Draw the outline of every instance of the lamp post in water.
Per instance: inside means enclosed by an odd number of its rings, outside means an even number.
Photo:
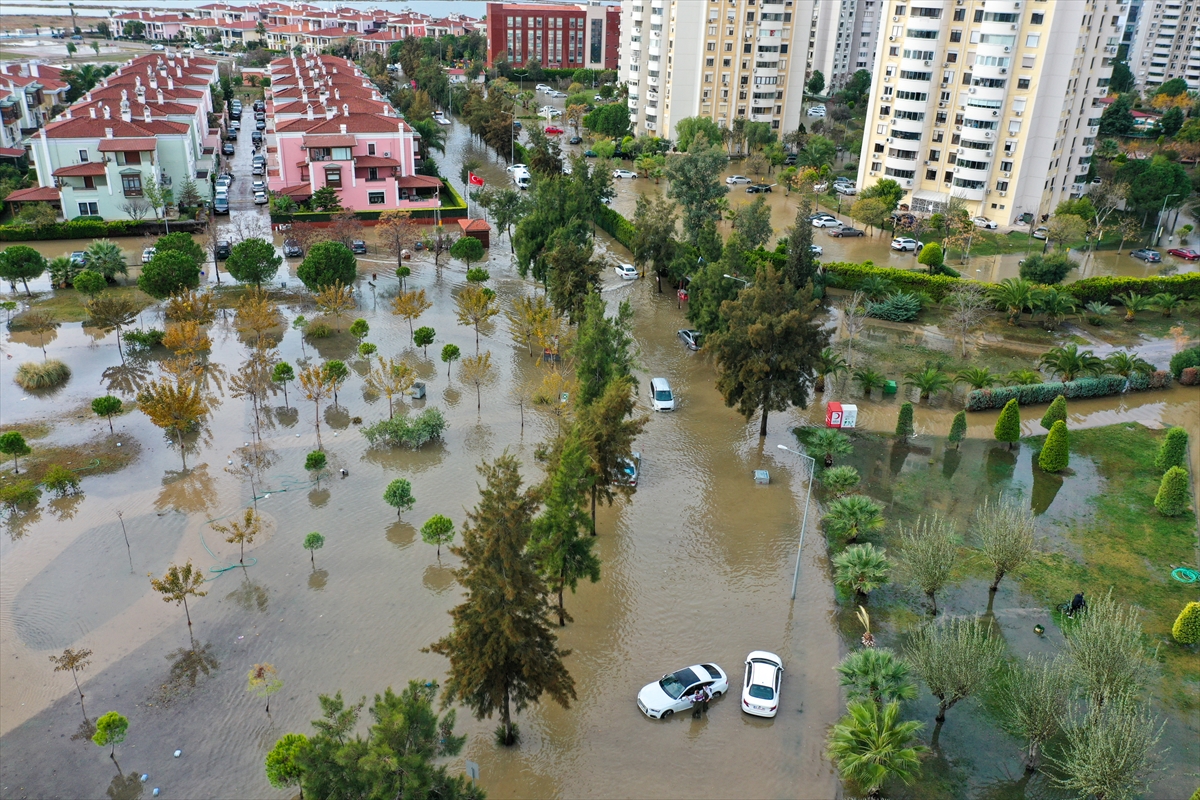
[[[808,469],[806,497],[799,542],[797,549],[796,563],[790,599],[794,600],[796,596],[800,566],[800,560],[806,527],[811,497],[812,482],[815,476],[815,458],[780,444],[776,446],[781,450],[787,451],[804,459]]]

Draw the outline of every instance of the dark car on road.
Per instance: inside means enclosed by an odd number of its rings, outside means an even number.
[[[845,237],[860,237],[865,236],[865,232],[860,229],[858,229],[848,226],[844,226],[839,228],[831,228],[826,232],[831,236],[840,238]]]
[[[226,156],[231,156],[235,155],[236,151],[234,144],[230,142],[226,142],[222,147],[222,154]]]
[[[582,138],[578,136],[572,136],[569,140],[569,144],[574,145],[580,144],[582,142]]]
[[[1131,257],[1150,263],[1157,263],[1162,261],[1161,255],[1157,251],[1147,248],[1135,250],[1130,253]]]
[[[351,240],[350,248],[354,254],[363,254],[367,253],[367,246],[364,240]]]
[[[761,193],[772,193],[772,185],[764,184],[753,184],[746,187],[746,193],[754,194]]]
[[[215,249],[215,259],[222,260],[228,259],[231,254],[231,243],[226,240],[219,240]]]
[[[227,141],[237,141],[238,137],[238,129],[231,127],[227,132],[225,137]]]
[[[286,238],[283,244],[283,252],[285,257],[299,257],[303,256],[304,251],[298,240],[294,238]]]
[[[702,334],[700,331],[689,329],[681,329],[676,333],[689,350],[699,350],[701,346]]]
[[[265,130],[266,126],[265,120],[257,120],[256,123],[256,129],[260,131]]]
[[[797,154],[791,153],[793,154],[788,154],[785,158],[784,164],[787,166],[794,166],[797,162]]]

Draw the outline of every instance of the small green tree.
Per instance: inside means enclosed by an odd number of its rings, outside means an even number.
[[[1040,423],[1043,428],[1049,431],[1053,426],[1055,422],[1060,420],[1065,422],[1068,418],[1067,405],[1065,395],[1058,395],[1052,402],[1047,410]]]
[[[1172,635],[1176,642],[1183,645],[1194,645],[1200,642],[1200,602],[1191,601],[1186,604],[1177,617],[1172,627]]]
[[[930,273],[937,273],[942,267],[944,263],[944,254],[942,246],[935,242],[931,242],[923,246],[917,258],[919,263],[928,267]]]
[[[454,536],[454,525],[452,519],[440,514],[435,514],[424,523],[421,529],[421,537],[424,542],[436,546],[438,559],[440,557],[440,545],[452,543]]]
[[[465,262],[470,270],[470,264],[483,258],[484,254],[484,247],[480,241],[471,236],[462,236],[451,246],[450,251],[451,256]]]
[[[434,342],[435,336],[435,329],[428,326],[423,326],[415,330],[413,340],[416,345],[422,347],[425,356],[427,357],[427,347]]]
[[[285,398],[285,408],[288,408],[287,383],[295,379],[295,373],[293,368],[286,360],[275,364],[272,370],[271,380],[275,383],[280,384],[283,390]]]
[[[993,580],[989,588],[989,592],[995,592],[1004,576],[1019,569],[1034,557],[1036,545],[1035,533],[1036,529],[1032,512],[1014,499],[1002,499],[995,501],[985,499],[972,518],[971,527],[980,544],[980,553],[993,568]]]
[[[313,479],[318,487],[320,478],[326,468],[327,462],[326,454],[323,451],[319,450],[310,452],[306,455],[304,467],[313,477]]]
[[[349,247],[339,241],[325,241],[314,245],[310,248],[306,257],[297,270],[297,276],[310,291],[318,291],[338,283],[348,286],[353,283],[357,274],[357,260]]]
[[[164,299],[185,289],[194,289],[199,286],[200,270],[198,262],[190,256],[180,251],[170,250],[160,253],[156,253],[149,263],[144,265],[137,281],[138,287],[147,294],[158,299]]]
[[[345,363],[340,360],[334,359],[326,362],[323,367],[324,377],[327,384],[332,391],[333,395],[334,405],[336,407],[338,403],[337,393],[339,389],[349,377],[349,370]]]
[[[931,518],[919,517],[913,526],[901,525],[899,539],[901,544],[902,572],[911,584],[923,592],[931,601],[931,615],[937,615],[936,595],[946,584],[958,558],[958,547],[952,526],[935,513]]]
[[[922,728],[922,723],[915,721],[900,722],[900,703],[895,701],[882,706],[869,701],[851,702],[847,708],[847,716],[834,725],[828,740],[828,756],[836,765],[842,777],[865,792],[867,797],[879,797],[882,786],[888,779],[896,779],[910,785],[920,773],[920,755],[929,749],[914,742],[915,733]]]
[[[911,675],[911,666],[887,647],[868,646],[851,652],[834,668],[840,675],[839,684],[847,689],[847,698],[849,702],[868,700],[877,704],[902,700],[911,700],[917,698],[917,691]],[[866,614],[865,609],[860,609],[860,615]]]
[[[0,252],[0,278],[14,283],[19,279],[24,286],[27,296],[32,296],[28,286],[28,280],[40,277],[47,270],[47,260],[42,254],[33,248],[25,245],[12,245]]]
[[[837,498],[847,494],[857,488],[861,479],[857,469],[851,466],[836,466],[821,471],[817,476],[824,488]]]
[[[322,548],[325,542],[325,538],[320,532],[311,532],[305,535],[303,542],[303,547],[310,551],[310,558],[314,571],[315,569],[315,551]],[[320,455],[324,455],[322,452]]]
[[[944,722],[946,712],[959,701],[978,692],[990,684],[1000,664],[1005,645],[1001,639],[990,637],[980,620],[966,618],[951,618],[929,623],[911,636],[906,654],[915,671],[926,684],[932,695],[938,700],[937,723]]]
[[[91,650],[83,648],[76,650],[65,648],[61,656],[50,655],[49,659],[55,666],[53,672],[69,671],[71,673],[81,700],[81,707],[83,706],[84,696],[77,678],[77,673],[84,670],[90,663]],[[86,710],[84,714],[86,719]]]
[[[98,272],[88,269],[84,269],[77,274],[73,280],[73,285],[76,290],[90,299],[101,293],[107,286],[107,282],[103,275]]]
[[[994,430],[995,440],[1007,443],[1011,450],[1014,443],[1019,442],[1021,431],[1021,423],[1019,405],[1017,399],[1013,397],[1004,407],[997,420]]]
[[[954,416],[948,437],[948,441],[954,444],[956,450],[959,449],[961,441],[964,439],[967,431],[967,426],[966,411],[960,410]]]
[[[895,432],[896,437],[902,441],[907,441],[914,433],[914,415],[913,404],[910,402],[905,402],[900,406]]]
[[[1155,466],[1158,471],[1165,472],[1173,467],[1184,467],[1186,463],[1188,439],[1188,435],[1185,429],[1181,427],[1171,427],[1166,433],[1156,455]]]
[[[861,601],[865,601],[870,592],[887,584],[891,565],[886,556],[886,550],[878,548],[869,543],[852,545],[832,558],[835,584],[843,588],[853,590]]]
[[[93,743],[100,747],[111,746],[110,756],[116,764],[115,756],[115,746],[125,740],[129,726],[128,719],[116,711],[109,711],[96,720],[96,731],[92,738]]]
[[[357,318],[350,326],[348,330],[351,335],[360,343],[364,340],[369,333],[370,327],[367,321],[362,318]]]
[[[885,521],[880,506],[865,495],[852,495],[834,500],[829,506],[824,521],[828,534],[837,537],[846,537],[848,543],[855,543],[859,535],[882,529]]]
[[[1054,473],[1060,472],[1069,465],[1069,447],[1067,427],[1065,421],[1058,420],[1053,423],[1039,456],[1039,465],[1043,471]]]
[[[411,510],[416,501],[412,493],[411,483],[404,479],[395,479],[387,486],[384,493],[384,498],[386,503],[396,508],[398,519],[403,511]]]
[[[31,451],[22,434],[16,431],[11,431],[0,435],[0,454],[12,457],[14,460],[14,474],[19,474],[19,457],[28,455]]]
[[[252,237],[239,242],[233,246],[225,265],[226,271],[241,283],[249,283],[257,287],[273,278],[282,262],[282,256],[277,254],[274,245],[260,238]]]
[[[447,344],[442,347],[441,356],[442,362],[447,364],[448,368],[447,374],[449,379],[452,364],[461,357],[461,352],[459,346],[452,344]]]
[[[1186,469],[1177,466],[1171,468],[1164,474],[1157,494],[1154,501],[1155,508],[1162,514],[1170,517],[1182,515],[1188,508],[1189,502],[1189,478]]]
[[[43,476],[42,484],[59,498],[79,493],[80,480],[74,471],[60,465],[55,464],[50,466]]]
[[[274,788],[283,789],[299,785],[304,775],[303,765],[310,750],[309,739],[302,734],[288,733],[279,739],[267,755],[265,761],[265,769],[268,780]]]
[[[1006,728],[1027,742],[1025,761],[1025,770],[1031,772],[1038,769],[1041,747],[1061,731],[1063,720],[1067,717],[1072,701],[1073,678],[1063,658],[1045,660],[1028,655],[1024,661],[1011,662],[1005,665],[998,696]]]
[[[484,283],[491,279],[489,271],[483,268],[477,267],[475,268],[469,268],[466,273],[467,282],[478,283]]]
[[[111,395],[104,396],[95,398],[91,403],[91,409],[99,416],[106,417],[110,426],[110,433],[115,433],[112,423],[112,419],[113,415],[120,413],[122,409],[122,401],[118,398]]]

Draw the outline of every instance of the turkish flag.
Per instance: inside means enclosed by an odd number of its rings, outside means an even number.
[[[484,186],[485,182],[483,178],[477,175],[472,172],[468,172],[468,181],[470,185],[477,186]]]

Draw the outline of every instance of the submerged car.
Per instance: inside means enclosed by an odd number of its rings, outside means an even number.
[[[997,223],[985,217],[977,216],[972,219],[973,224],[977,227],[990,230],[994,230],[998,227]]]
[[[615,270],[618,276],[626,280],[635,279],[638,277],[638,271],[634,265],[626,263],[623,263],[616,266]]]
[[[283,244],[283,252],[285,257],[299,257],[303,256],[303,249],[298,240],[294,238],[286,238]]]
[[[214,255],[217,260],[224,260],[230,258],[232,246],[230,242],[225,240],[219,240],[216,246]]]
[[[783,670],[782,662],[778,655],[764,651],[752,651],[747,657],[742,696],[742,711],[752,715],[771,718],[776,716],[779,703],[779,695]]]
[[[640,468],[640,452],[633,451],[630,458],[622,458],[618,459],[620,466],[614,478],[614,483],[620,485],[637,487]]]
[[[615,169],[613,172],[613,177],[618,179],[623,178],[637,178],[638,176],[636,172],[630,170],[620,169]]]
[[[826,232],[831,236],[842,238],[847,237],[860,237],[865,236],[865,232],[863,230],[854,228],[849,226],[841,226],[843,227],[833,228]]]
[[[833,216],[825,215],[823,216],[819,216],[811,221],[812,227],[825,228],[837,228],[842,226],[842,222]]]
[[[715,664],[699,664],[665,675],[660,679],[643,687],[637,697],[638,708],[651,719],[667,719],[677,712],[689,710],[692,705],[691,696],[701,689],[706,689],[714,699],[726,693],[729,687],[727,675]]]
[[[148,247],[143,249],[141,259],[143,264],[149,263],[154,257],[156,253],[156,247]]]
[[[1130,253],[1131,257],[1150,263],[1157,263],[1162,261],[1161,255],[1155,250],[1148,248],[1141,248]]]
[[[266,191],[258,191],[254,193],[253,202],[257,205],[263,205],[269,203],[269,198]]]
[[[815,244],[810,244],[810,252],[814,255],[819,257],[823,255],[823,247]]]
[[[733,175],[726,178],[724,182],[728,185],[747,184],[752,183],[751,179],[745,176],[739,175]]]
[[[682,329],[677,332],[678,337],[682,340],[689,350],[698,350],[702,347],[701,343],[703,334],[699,331],[691,329]]]
[[[745,191],[750,194],[767,193],[771,193],[773,184],[754,184],[747,186]]]
[[[917,240],[906,237],[897,237],[891,241],[891,249],[903,252],[915,252],[920,248],[920,244]]]

